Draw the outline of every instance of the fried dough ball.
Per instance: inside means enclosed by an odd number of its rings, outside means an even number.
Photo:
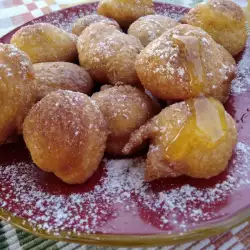
[[[93,15],[88,15],[84,16],[76,21],[73,25],[72,29],[72,33],[78,36],[80,36],[83,30],[90,25],[94,23],[103,23],[111,25],[113,25],[119,29],[120,29],[119,24],[114,20],[110,18],[108,18],[104,16],[95,14],[91,14]]]
[[[123,155],[122,150],[125,145],[128,141],[130,135],[133,131],[137,129],[142,125],[149,119],[155,115],[158,110],[156,106],[149,97],[142,91],[134,87],[128,85],[126,86],[116,86],[109,88],[105,88],[104,90],[94,94],[92,98],[99,107],[108,122],[109,126],[109,135],[107,141],[106,152],[110,154],[118,156]]]
[[[77,36],[69,33],[51,24],[47,23],[36,23],[38,24],[29,25],[21,28],[13,35],[11,39],[11,43],[21,50],[27,53],[30,57],[33,63],[62,61],[69,62],[74,62],[77,58],[77,53],[76,46]]]
[[[234,56],[243,50],[245,46],[247,38],[246,19],[243,11],[240,6],[233,2],[229,0],[208,0],[208,2],[199,4],[194,8],[189,11],[182,19],[181,21],[188,24],[199,27],[206,31],[216,42],[220,44],[226,49]]]
[[[37,99],[39,100],[51,92],[59,89],[68,90],[85,93],[86,94],[90,94],[92,90],[93,86],[93,82],[89,74],[86,70],[79,66],[75,64],[66,62],[49,62],[47,63],[43,63],[33,64],[34,67],[37,85]]]
[[[136,20],[142,16],[153,14],[155,13],[154,8],[153,1],[151,0],[102,0],[99,4],[97,10],[98,14],[108,17],[112,18],[117,21],[122,28],[127,28]]]
[[[77,184],[84,183],[97,169],[104,153],[108,131],[107,124],[100,110],[91,99],[86,95],[81,93],[63,90],[59,90],[49,94],[45,97],[33,107],[24,121],[23,130],[24,139],[34,162],[41,169],[48,172],[52,172],[63,181],[69,184]]]
[[[131,25],[128,30],[128,34],[137,37],[145,47],[152,41],[159,37],[161,35],[166,31],[178,25],[177,21],[166,16],[160,15],[147,15],[149,16],[145,16],[141,17],[133,23]]]
[[[145,179],[149,181],[161,178],[174,177],[185,175],[196,178],[210,178],[219,174],[225,170],[232,155],[232,152],[237,140],[237,134],[235,121],[232,118],[224,109],[223,105],[218,101],[212,98],[208,98],[202,97],[174,104],[166,108],[158,115],[131,135],[129,143],[124,147],[123,153],[129,153],[135,147],[141,144],[145,139],[150,138],[151,143],[147,158],[145,174]]]
[[[24,52],[19,50],[12,45],[0,43],[0,105],[1,109],[0,114],[0,144],[5,142],[12,136],[22,132],[22,127],[23,121],[29,110],[32,106],[34,102],[35,92],[35,76],[31,61],[28,56]]]
[[[136,57],[143,48],[143,47],[138,39],[132,36],[125,34],[118,30],[115,26],[102,23],[96,23],[89,26],[83,31],[78,40],[77,45],[79,56],[80,65],[86,69],[90,74],[93,80],[103,84],[110,84],[114,85],[118,84],[129,85],[138,85],[140,83],[135,70],[135,63]]]
[[[227,101],[229,94],[232,80],[235,76],[236,66],[233,57],[220,45],[215,42],[208,34],[198,27],[194,27],[189,25],[183,24],[176,27],[166,32],[161,36],[149,44],[139,55],[135,63],[136,70],[139,78],[143,86],[155,96],[166,101],[169,100],[183,100],[204,95],[208,97],[213,97],[223,102]]]

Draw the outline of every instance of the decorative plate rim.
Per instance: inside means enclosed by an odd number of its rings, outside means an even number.
[[[246,221],[250,220],[250,205],[242,210],[235,213],[229,218],[219,222],[215,223],[211,223],[209,226],[200,228],[195,230],[191,230],[187,232],[179,234],[170,234],[162,233],[164,234],[134,235],[126,234],[122,235],[106,234],[82,233],[76,234],[72,232],[68,234],[69,231],[61,231],[55,234],[49,233],[45,230],[42,230],[28,222],[28,220],[20,217],[19,216],[15,216],[11,213],[6,211],[2,208],[0,208],[0,218],[6,221],[11,224],[15,227],[40,237],[52,240],[59,241],[92,245],[107,246],[132,247],[144,247],[163,246],[174,245],[187,242],[201,240],[222,233],[231,229],[236,226],[237,226]]]
[[[32,224],[26,219],[16,216],[0,207],[0,218],[11,224],[15,227],[42,238],[58,241],[64,241],[66,242],[83,244],[104,246],[135,247],[141,247],[164,246],[173,245],[200,240],[225,232],[242,223],[249,220],[250,222],[250,203],[248,206],[235,213],[225,220],[209,224],[209,226],[203,227],[179,234],[180,233],[172,234],[168,234],[164,233],[160,234],[138,235],[120,234],[122,235],[106,234],[82,233],[76,234],[72,232],[68,233],[70,231],[61,231],[55,234],[49,233],[45,230],[40,229]],[[37,20],[42,17],[37,17],[19,26],[0,37],[0,43],[7,36],[17,30],[33,21]],[[74,6],[57,11],[56,12],[62,12],[66,10],[86,5],[95,4],[99,1],[90,0],[90,2]],[[189,7],[167,3],[160,0],[154,2],[174,7],[181,8],[188,10]],[[49,13],[43,16],[49,16],[52,13]]]

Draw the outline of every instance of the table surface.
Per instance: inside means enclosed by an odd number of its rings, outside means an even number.
[[[90,0],[0,0],[0,37],[7,33],[11,30],[20,25],[37,17],[41,16],[50,12],[60,10],[60,9],[86,2],[90,2]],[[11,225],[3,221],[0,221],[0,250],[29,250],[55,250],[59,249],[64,250],[98,250],[100,249],[115,250],[116,248],[107,247],[109,248],[90,246],[84,246],[76,244],[52,241],[42,239],[18,229],[13,228]],[[250,249],[250,226],[249,222],[246,222],[226,233],[202,241],[192,242],[181,245],[158,248],[149,248],[147,249],[164,250],[174,250],[189,249],[198,250],[202,249],[211,250],[216,249],[223,250],[232,249],[237,250]],[[165,2],[192,7],[203,0],[163,0],[160,2]],[[246,5],[246,0],[234,0],[243,7]],[[117,250],[124,250],[124,248],[118,248]]]

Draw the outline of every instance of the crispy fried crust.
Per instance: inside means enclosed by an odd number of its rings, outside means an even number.
[[[223,47],[218,44],[205,32],[199,28],[183,24],[176,27],[166,32],[157,39],[152,42],[141,52],[137,58],[135,65],[138,76],[143,86],[155,96],[166,101],[171,100],[184,100],[195,97],[204,95],[213,97],[223,102],[227,101],[229,94],[232,80],[235,76],[236,66],[233,58]]]
[[[21,50],[27,53],[30,57],[33,63],[62,61],[69,62],[74,62],[77,58],[77,54],[76,45],[77,37],[51,24],[47,23],[39,23],[36,24],[25,26],[20,29],[13,35],[11,39],[11,43]]]
[[[186,23],[195,26],[199,27],[206,31],[216,42],[220,44],[226,49],[234,56],[243,50],[245,46],[247,38],[246,21],[243,11],[237,4],[229,0],[210,0],[206,3],[199,4],[188,12],[182,19],[182,23]]]
[[[35,76],[32,64],[27,54],[19,50],[12,45],[6,44],[0,44],[0,98],[0,105],[1,109],[0,116],[0,144],[4,142],[11,136],[22,132],[22,125],[23,121],[29,110],[34,103],[35,95]]]
[[[77,45],[79,56],[80,65],[86,69],[94,80],[102,84],[123,85],[139,85],[140,83],[135,70],[135,63],[136,57],[143,48],[143,47],[138,39],[134,37],[121,32],[114,26],[101,23],[96,23],[89,26],[83,31],[78,40]]]
[[[85,182],[97,169],[105,151],[105,147],[108,131],[106,122],[102,114],[99,109],[91,99],[87,95],[76,92],[62,90],[58,90],[49,94],[45,97],[32,108],[25,120],[23,132],[25,141],[34,162],[38,167],[45,171],[52,172],[65,182],[71,184],[77,184]]]
[[[146,122],[152,117],[159,111],[158,106],[155,105],[149,96],[142,91],[134,87],[126,85],[128,86],[117,86],[106,89],[93,95],[92,98],[96,103],[98,105],[104,116],[107,120],[109,125],[109,134],[107,142],[106,152],[113,155],[123,155],[122,150],[124,146],[128,141],[130,135],[133,131],[137,129]]]
[[[154,14],[153,0],[102,0],[99,4],[97,10],[98,14],[108,17],[110,17],[117,21],[122,28],[127,28],[136,20],[140,17],[143,16]]]
[[[37,85],[37,99],[39,100],[51,92],[60,89],[65,90],[69,90],[83,93],[90,94],[94,85],[92,80],[90,76],[87,71],[83,68],[75,64],[64,62],[50,62],[48,63],[43,63],[33,64],[34,68],[36,77]]]
[[[177,21],[166,16],[160,15],[148,15],[146,16],[140,17],[140,18],[130,25],[129,29],[128,30],[128,34],[137,37],[145,47],[151,42],[157,38],[161,35],[166,31],[178,25]]]
[[[131,134],[129,141],[122,151],[126,154],[130,153],[133,148],[137,147],[147,139],[150,139],[151,144],[149,150],[147,158],[147,163],[145,171],[145,179],[149,181],[160,178],[175,177],[181,175],[185,175],[196,178],[210,178],[224,171],[227,166],[228,162],[232,155],[232,151],[237,141],[237,134],[235,121],[226,112],[221,104],[213,99],[206,99],[212,102],[212,108],[205,105],[201,115],[209,117],[213,114],[215,120],[209,120],[214,124],[216,120],[215,117],[219,114],[218,118],[223,120],[224,132],[223,136],[215,143],[210,136],[206,144],[207,137],[202,133],[208,133],[204,128],[210,127],[208,118],[204,126],[203,117],[202,120],[203,132],[199,132],[201,127],[196,127],[199,121],[197,120],[195,126],[187,127],[191,118],[194,114],[187,102],[182,102],[174,104],[164,109],[160,114],[156,116],[146,124]],[[179,148],[170,154],[169,148],[176,143],[181,143]],[[213,135],[217,136],[219,131],[221,131],[220,125],[216,125]],[[196,103],[199,107],[203,106],[203,98],[192,100],[200,103]],[[219,108],[220,111],[214,111],[214,107]],[[183,141],[178,142],[180,137]],[[182,134],[184,130],[186,134]],[[194,118],[199,119],[199,117]]]
[[[110,18],[108,18],[104,16],[95,14],[91,14],[93,15],[88,15],[84,16],[76,21],[73,25],[72,29],[72,33],[78,36],[80,36],[83,30],[90,25],[94,23],[103,23],[111,25],[113,25],[119,29],[120,29],[119,24],[114,20]]]

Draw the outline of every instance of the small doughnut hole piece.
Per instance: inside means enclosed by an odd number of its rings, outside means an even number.
[[[159,111],[159,107],[155,104],[147,94],[140,90],[131,86],[128,85],[124,86],[116,86],[108,88],[107,86],[101,91],[93,95],[92,98],[99,107],[107,121],[109,125],[109,135],[107,141],[106,152],[111,155],[118,156],[123,155],[122,150],[125,145],[128,141],[130,134],[144,124],[151,118]],[[134,153],[138,148],[132,152]]]
[[[69,90],[83,93],[90,94],[92,90],[94,85],[92,80],[88,72],[83,68],[75,64],[66,62],[49,62],[45,63],[38,63],[33,65],[34,67],[37,85],[37,100],[39,100],[51,92],[61,89],[64,90]]]
[[[218,43],[221,45],[234,56],[240,53],[244,49],[247,39],[246,18],[243,11],[241,7],[234,2],[227,0],[208,0],[208,2],[199,4],[188,12],[181,20],[181,22],[202,28],[205,31]]]
[[[149,43],[157,38],[161,35],[166,31],[178,25],[177,21],[166,16],[160,15],[148,15],[146,16],[140,17],[140,18],[130,25],[129,29],[128,30],[128,34],[136,37],[141,41],[142,45],[146,47]]]
[[[126,29],[135,21],[142,16],[150,15],[155,13],[154,8],[153,1],[151,0],[102,0],[99,4],[97,10],[98,14],[108,17],[112,18],[118,22],[120,26],[124,29]]]
[[[121,32],[113,25],[109,25],[102,23],[94,23],[89,26],[83,31],[78,40],[77,45],[80,65],[89,72],[93,80],[101,84],[122,85],[131,85],[138,86],[140,83],[135,70],[135,61],[137,56],[143,48],[143,47],[139,40],[133,36],[128,35]]]
[[[204,31],[200,28],[185,24],[181,24],[164,33],[158,38],[150,43],[147,47],[143,49],[137,58],[135,64],[137,73],[142,85],[156,97],[165,101],[179,101],[201,96],[213,97],[224,103],[228,98],[230,91],[231,83],[235,76],[236,72],[236,64],[234,59],[231,54],[218,44]]]
[[[30,59],[27,54],[21,51],[12,45],[0,43],[0,105],[1,109],[0,114],[0,144],[4,143],[13,136],[15,137],[18,134],[22,133],[22,127],[23,121],[29,110],[33,106],[35,99],[35,76],[33,67]]]
[[[72,62],[76,61],[78,56],[76,48],[77,36],[69,33],[51,24],[47,23],[36,23],[38,24],[29,25],[25,26],[20,29],[13,35],[11,39],[11,43],[21,50],[27,53],[30,57],[33,63],[48,62],[54,62],[59,61]]]
[[[88,15],[84,16],[83,17],[78,19],[73,25],[72,29],[72,33],[78,36],[80,36],[83,30],[91,24],[96,23],[100,23],[98,22],[105,23],[110,25],[114,25],[118,29],[120,29],[120,27],[118,23],[114,20],[110,18],[101,15],[93,14],[92,15]]]
[[[182,175],[186,175],[195,178],[203,178],[208,179],[217,175],[224,171],[227,167],[237,140],[237,135],[236,124],[232,117],[225,111],[223,105],[215,99],[202,97],[181,102],[169,106],[147,123],[131,134],[128,144],[124,147],[123,152],[128,154],[135,147],[139,145],[145,140],[149,138],[151,143],[147,157],[145,173],[145,179],[149,181],[161,178],[176,177]]]
[[[58,90],[47,95],[33,107],[25,119],[23,129],[24,139],[29,150],[33,161],[38,167],[47,172],[52,172],[64,182],[70,184],[79,184],[83,183],[92,176],[97,169],[102,158],[105,150],[108,133],[108,129],[107,124],[101,112],[96,104],[86,94],[63,90]]]

